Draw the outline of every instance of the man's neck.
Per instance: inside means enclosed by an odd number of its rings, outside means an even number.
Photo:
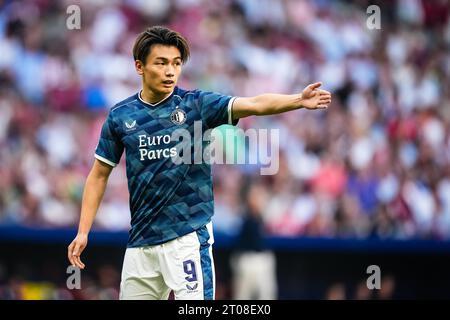
[[[150,104],[156,104],[167,98],[167,97],[171,95],[172,92],[171,92],[167,94],[158,94],[152,91],[145,87],[143,87],[143,88],[140,94],[141,94],[141,99],[145,102],[149,103]]]

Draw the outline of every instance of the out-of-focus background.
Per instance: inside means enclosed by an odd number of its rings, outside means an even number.
[[[134,70],[131,49],[136,35],[151,25],[165,25],[182,33],[189,41],[193,56],[184,68],[179,86],[190,89],[198,88],[239,96],[251,96],[267,92],[295,93],[311,82],[322,81],[325,88],[333,93],[333,103],[326,112],[297,111],[279,116],[242,118],[239,128],[276,128],[280,130],[280,166],[277,175],[261,177],[258,166],[214,165],[217,299],[378,299],[450,297],[450,2],[445,0],[352,1],[250,0],[198,0],[60,1],[38,0],[34,1],[0,1],[0,299],[116,299],[130,219],[124,157],[113,172],[83,259],[88,268],[81,273],[82,290],[68,290],[66,248],[76,233],[83,187],[90,167],[102,124],[109,107],[139,90],[140,80]],[[380,6],[381,29],[368,29],[366,8],[373,4]],[[78,4],[81,14],[81,29],[67,29],[68,6]],[[379,266],[381,289],[368,290],[368,266]]]

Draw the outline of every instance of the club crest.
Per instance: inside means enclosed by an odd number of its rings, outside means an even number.
[[[173,123],[179,125],[183,124],[186,121],[187,117],[185,111],[177,107],[172,113],[170,118]]]

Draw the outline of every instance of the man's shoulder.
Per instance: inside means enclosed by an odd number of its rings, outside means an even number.
[[[230,95],[215,91],[203,90],[199,89],[187,90],[181,88],[177,88],[175,95],[176,96],[178,96],[183,99],[184,98],[204,99],[207,97],[212,97],[210,98],[215,99],[218,97],[232,97],[232,95]]]
[[[132,107],[137,100],[138,99],[137,94],[138,93],[136,93],[131,96],[117,103],[112,107],[110,108],[110,112],[113,113],[113,112],[116,113],[120,110],[121,112],[124,108],[125,109]]]
[[[202,91],[198,89],[189,90],[177,87],[176,91],[174,95],[175,96],[177,96],[183,100],[184,99],[195,99],[199,97]]]

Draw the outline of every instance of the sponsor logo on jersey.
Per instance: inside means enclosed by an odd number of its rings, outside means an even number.
[[[188,284],[186,284],[186,288],[190,291],[196,291],[196,290],[198,287],[198,283],[195,283],[195,284],[191,286]]]
[[[136,120],[130,120],[128,121],[124,121],[124,124],[127,130],[132,130],[136,129]]]

